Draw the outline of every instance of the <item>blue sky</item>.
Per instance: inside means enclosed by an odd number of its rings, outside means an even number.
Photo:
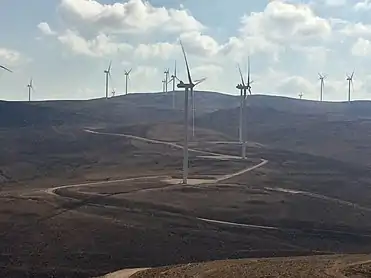
[[[27,84],[32,76],[34,83],[33,99],[84,99],[104,96],[104,70],[112,59],[112,77],[110,89],[115,89],[118,94],[123,94],[125,86],[124,71],[133,67],[129,85],[130,92],[153,92],[162,90],[163,71],[166,67],[173,71],[174,60],[178,61],[179,78],[184,79],[184,66],[178,41],[181,38],[188,54],[194,78],[208,77],[207,81],[200,85],[199,89],[238,94],[235,87],[239,80],[236,63],[245,68],[247,56],[251,56],[252,72],[254,82],[253,93],[282,95],[296,97],[301,91],[307,99],[319,99],[319,83],[317,73],[322,72],[328,75],[325,85],[325,100],[345,100],[347,90],[346,73],[355,70],[353,99],[371,99],[371,72],[369,68],[371,52],[371,0],[278,0],[274,1],[218,0],[154,0],[150,1],[136,0],[123,1],[107,0],[35,0],[31,1],[3,0],[0,5],[0,65],[10,67],[15,73],[0,72],[0,98],[8,100],[27,100]]]

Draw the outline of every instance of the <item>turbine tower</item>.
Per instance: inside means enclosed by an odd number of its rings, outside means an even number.
[[[172,76],[171,77],[170,82],[172,82],[172,89],[173,93],[172,106],[174,110],[175,108],[175,91],[176,81],[178,80],[177,75],[177,64],[175,60],[174,72]]]
[[[328,77],[325,75],[321,75],[323,74],[318,73],[320,82],[320,100],[322,103],[323,99],[324,84],[324,80]]]
[[[105,88],[106,95],[106,99],[108,99],[109,89],[109,78],[111,75],[111,70],[112,62],[111,60],[108,68],[108,69],[104,71],[105,75],[106,75]]]
[[[165,69],[164,73],[165,75],[165,81],[164,79],[165,83],[164,86],[165,86],[164,90],[167,94],[168,90],[168,86],[169,76],[169,69]]]
[[[165,86],[166,80],[162,80],[162,91],[164,94],[165,90]]]
[[[351,84],[354,92],[353,80],[354,72],[354,70],[351,75],[350,77],[347,73],[347,79],[346,79],[348,82],[348,101],[350,104],[351,100]]]
[[[245,121],[246,117],[246,108],[247,90],[251,96],[252,92],[251,91],[251,84],[254,82],[251,80],[250,71],[250,59],[248,56],[247,82],[246,84],[240,67],[239,65],[238,67],[242,83],[237,86],[237,88],[241,90],[240,114],[240,140],[242,144],[242,158],[246,160],[246,129],[245,131],[246,125]]]
[[[28,100],[30,103],[31,99],[31,92],[34,91],[33,84],[33,80],[31,77],[30,82],[27,86],[28,90]]]
[[[0,64],[0,68],[4,70],[12,73],[12,71],[6,67],[1,65]]]
[[[128,93],[128,82],[129,76],[132,70],[131,68],[129,71],[125,71],[125,83],[126,81],[125,86],[125,95],[129,94]]]
[[[183,162],[183,184],[187,184],[188,180],[188,169],[189,165],[188,156],[188,139],[189,105],[189,98],[188,100],[189,93],[189,89],[192,93],[194,87],[196,86],[205,80],[206,79],[202,79],[193,83],[185,51],[182,43],[180,40],[180,43],[182,50],[186,66],[188,78],[188,83],[184,83],[182,80],[177,86],[177,87],[185,90],[184,111],[184,131]]]

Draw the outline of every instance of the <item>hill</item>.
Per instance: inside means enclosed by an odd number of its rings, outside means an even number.
[[[370,165],[369,158],[371,154],[369,143],[371,136],[371,102],[337,103],[324,103],[276,97],[253,96],[248,99],[248,104],[246,116],[246,135],[249,141],[259,142],[271,148],[276,148],[334,158],[349,162]],[[221,110],[199,116],[196,120],[197,126],[216,130],[238,139],[239,113],[239,108]]]
[[[173,98],[172,93],[164,93],[130,94],[126,96],[120,96],[108,99],[99,99],[75,101],[51,101],[29,102],[0,102],[0,127],[53,126],[67,125],[80,126],[93,126],[126,125],[142,123],[177,121],[181,120],[183,115],[182,111],[184,104],[184,94],[181,92],[176,92],[175,99],[176,109],[173,109],[172,104]],[[237,106],[238,100],[233,96],[210,92],[197,92],[195,94],[195,101],[197,105],[197,111],[198,115],[222,109],[226,109]]]
[[[336,256],[320,256],[291,258],[257,259],[219,261],[203,263],[173,266],[167,267],[144,270],[134,270],[131,272],[138,271],[130,276],[126,275],[130,271],[120,271],[105,276],[102,278],[150,278],[161,277],[165,278],[186,277],[208,277],[217,278],[221,277],[226,278],[240,278],[249,277],[253,278],[272,277],[284,277],[288,278],[305,277],[321,278],[330,277],[351,277],[364,278],[369,277],[371,270],[371,256],[367,255],[338,255]]]

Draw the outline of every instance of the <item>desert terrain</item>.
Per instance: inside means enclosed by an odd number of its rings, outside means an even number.
[[[3,147],[0,151],[1,202],[0,211],[1,245],[0,276],[5,277],[96,277],[122,269],[164,267],[137,273],[132,277],[157,277],[155,273],[166,272],[163,277],[192,277],[192,271],[209,273],[207,277],[233,277],[223,275],[236,272],[236,276],[256,272],[257,277],[272,277],[273,269],[292,269],[291,273],[302,273],[298,276],[282,273],[280,277],[303,277],[314,272],[323,273],[337,261],[342,274],[367,272],[368,265],[351,263],[369,260],[367,256],[342,257],[336,254],[366,254],[371,252],[371,199],[371,177],[369,169],[369,135],[367,109],[346,109],[344,104],[319,103],[268,97],[250,98],[247,131],[249,140],[246,160],[240,159],[240,146],[236,144],[238,128],[238,101],[235,97],[213,93],[199,93],[195,136],[190,143],[190,185],[180,185],[182,158],[182,111],[168,108],[170,95],[133,96],[79,102],[1,103],[0,142]],[[230,260],[223,263],[196,264],[216,260]],[[292,257],[288,259],[255,259],[268,257]],[[313,255],[332,255],[341,257],[304,257]],[[196,262],[187,267],[165,267],[169,265],[183,265]],[[255,258],[252,262],[234,260]],[[362,107],[371,107],[369,103],[360,103]]]

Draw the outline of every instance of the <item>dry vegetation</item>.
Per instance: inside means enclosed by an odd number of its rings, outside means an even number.
[[[371,214],[371,178],[368,167],[369,147],[368,121],[352,115],[351,122],[345,121],[347,111],[338,106],[330,117],[323,119],[328,107],[310,108],[311,114],[304,113],[305,107],[296,110],[270,102],[265,106],[258,100],[250,111],[248,135],[254,140],[265,145],[249,144],[247,162],[206,160],[191,152],[191,178],[215,178],[259,163],[262,157],[270,162],[263,167],[221,183],[198,186],[172,186],[164,182],[162,177],[151,180],[134,180],[58,189],[55,196],[44,190],[58,185],[94,181],[105,181],[145,176],[164,176],[181,177],[182,150],[160,145],[144,143],[118,136],[88,134],[82,130],[86,127],[99,128],[105,132],[126,133],[149,138],[181,142],[182,127],[176,124],[182,114],[167,108],[168,98],[160,95],[153,99],[134,96],[127,100],[119,98],[107,101],[34,103],[20,114],[7,127],[2,120],[0,134],[0,181],[2,187],[0,213],[0,277],[88,277],[101,275],[121,268],[159,266],[227,259],[342,253],[370,253],[371,225],[369,221]],[[244,277],[245,273],[256,273],[257,277],[272,277],[274,271],[281,271],[282,277],[313,277],[333,262],[333,258],[318,257],[301,259],[245,261],[220,262],[162,269],[168,277],[205,272],[211,277]],[[218,97],[214,108],[209,96],[199,94],[200,101],[207,112],[218,110],[226,102],[225,110],[199,116],[197,120],[196,140],[191,147],[238,156],[240,151],[237,146],[211,144],[207,141],[235,140],[238,110],[230,109],[236,104],[234,99]],[[202,222],[198,217],[244,224],[273,226],[275,230]],[[345,265],[347,273],[367,273],[368,265]],[[301,191],[301,193],[279,192],[276,188]],[[160,270],[149,270],[148,275],[135,277],[151,277]],[[345,114],[334,121],[334,112]],[[351,127],[352,134],[346,132]]]

